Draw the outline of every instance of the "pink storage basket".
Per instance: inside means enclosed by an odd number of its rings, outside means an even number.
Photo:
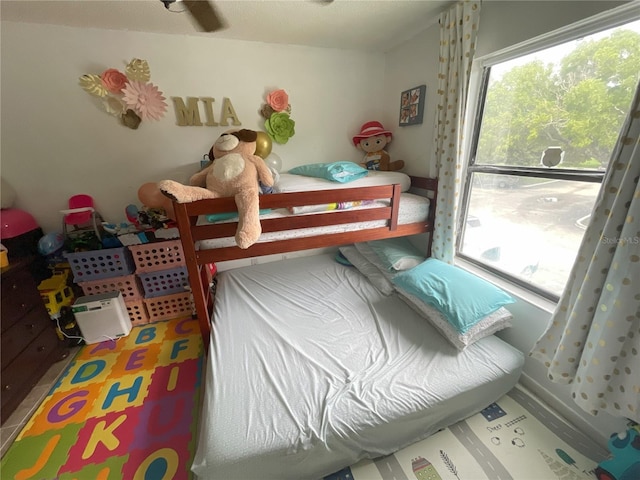
[[[190,292],[167,295],[143,300],[148,314],[150,322],[178,318],[192,315],[193,311],[193,306],[192,297]]]
[[[121,291],[124,301],[141,299],[143,295],[139,282],[135,275],[127,275],[125,276],[113,277],[108,279],[85,282],[79,282],[78,284],[82,289],[85,295],[93,295],[105,293],[113,291]]]
[[[179,239],[169,241],[157,242],[139,245],[128,246],[131,253],[136,267],[136,273],[145,273],[163,270],[185,265],[185,260],[181,242]]]
[[[125,305],[127,309],[131,322],[133,326],[143,325],[149,323],[149,316],[146,310],[146,308],[142,299],[134,300],[125,301]]]

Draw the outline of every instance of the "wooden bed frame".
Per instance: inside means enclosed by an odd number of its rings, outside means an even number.
[[[422,222],[398,225],[398,215],[401,190],[400,185],[380,186],[262,195],[260,199],[260,209],[271,209],[364,200],[390,199],[389,206],[355,210],[342,210],[325,214],[297,215],[285,218],[261,219],[262,233],[377,220],[386,220],[386,226],[371,228],[364,228],[342,233],[333,233],[267,242],[259,242],[244,250],[236,246],[197,250],[197,242],[201,240],[230,237],[235,235],[237,222],[197,225],[198,216],[202,215],[237,211],[234,199],[230,197],[173,204],[174,208],[200,328],[206,351],[208,344],[211,326],[210,312],[213,302],[210,288],[211,274],[207,265],[216,262],[347,244],[431,232],[435,217],[437,194],[437,179],[411,176],[411,187],[426,191],[431,200],[428,219]],[[431,254],[432,235],[429,235],[427,255]]]

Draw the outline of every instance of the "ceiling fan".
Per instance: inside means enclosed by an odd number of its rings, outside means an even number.
[[[226,24],[222,18],[217,12],[212,2],[205,0],[160,0],[170,12],[178,13],[186,11],[190,14],[198,29],[205,32],[214,32],[226,28]],[[175,4],[181,4],[184,8],[180,10],[174,10],[170,7]]]

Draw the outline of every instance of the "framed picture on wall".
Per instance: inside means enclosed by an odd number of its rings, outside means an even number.
[[[402,92],[401,99],[399,121],[399,126],[404,126],[421,124],[423,119],[424,108],[426,93],[426,85],[421,85]]]

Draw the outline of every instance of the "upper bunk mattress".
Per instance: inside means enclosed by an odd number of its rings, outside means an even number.
[[[286,173],[279,174],[274,190],[280,193],[320,190],[348,188],[389,185],[400,184],[402,192],[407,192],[410,188],[411,184],[411,180],[409,176],[401,172],[381,171],[372,171],[368,172],[365,177],[345,183],[334,182],[326,179]]]
[[[397,295],[386,297],[355,269],[334,262],[333,256],[324,254],[244,267],[220,273],[215,303],[199,441],[192,469],[200,479],[238,479],[243,478],[316,480],[367,457],[383,456],[425,437],[486,407],[512,388],[520,376],[524,354],[494,336],[484,338],[461,352],[450,345]]]
[[[265,242],[325,234],[347,232],[362,228],[373,228],[385,226],[387,222],[382,220],[364,222],[305,228],[263,233],[257,242]],[[426,222],[428,218],[430,202],[429,198],[410,193],[401,193],[398,214],[398,225],[420,222]],[[211,239],[198,242],[198,248],[203,249],[236,246],[235,238],[231,237],[226,238]],[[274,209],[260,215],[260,219],[279,218],[295,215],[286,209]],[[375,201],[362,205],[349,208],[355,210],[389,205],[389,201]],[[334,210],[302,213],[306,215],[330,215]],[[198,219],[198,225],[209,223],[204,215]],[[238,221],[236,218],[223,220],[227,222]]]

